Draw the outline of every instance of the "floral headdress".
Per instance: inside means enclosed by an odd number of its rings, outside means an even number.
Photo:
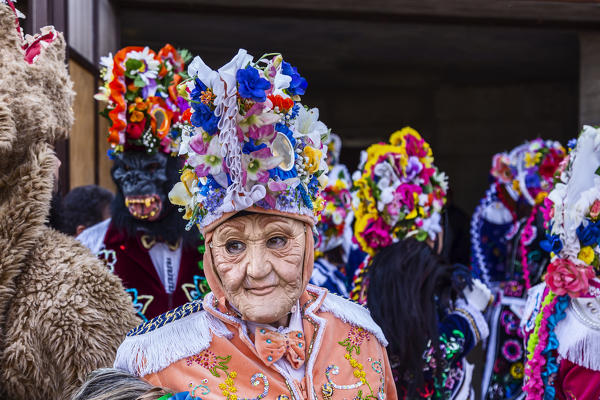
[[[504,185],[507,191],[514,201],[522,199],[532,206],[541,204],[553,185],[555,171],[565,155],[565,150],[559,142],[537,138],[517,147],[509,153],[501,153],[494,155],[492,165],[491,174],[499,183]]]
[[[344,165],[338,164],[333,167],[328,176],[328,184],[323,190],[321,194],[324,200],[324,208],[321,213],[319,222],[316,227],[319,234],[319,237],[315,247],[316,255],[319,256],[339,246],[350,245],[352,234],[351,227],[353,218],[352,205],[352,198],[350,190],[352,186],[350,175],[347,169]]]
[[[600,284],[594,279],[599,270],[600,236],[600,129],[584,126],[575,146],[559,168],[559,179],[545,201],[545,215],[548,222],[547,239],[541,243],[542,248],[549,251],[552,258],[545,276],[546,287],[540,311],[535,320],[535,328],[528,341],[528,366],[525,373],[530,377],[524,388],[532,399],[544,399],[547,393],[554,393],[552,382],[548,377],[552,370],[558,370],[557,360],[554,354],[559,345],[558,337],[554,331],[561,320],[565,318],[570,298],[585,297],[597,297],[600,292]],[[577,351],[576,357],[581,357],[581,351]]]
[[[181,134],[189,117],[189,104],[177,93],[177,85],[186,78],[185,63],[192,57],[187,50],[177,51],[168,43],[157,53],[146,47],[131,46],[119,50],[114,57],[110,54],[101,58],[101,77],[104,82],[95,98],[108,103],[102,114],[111,121],[108,140],[111,146],[108,155],[130,150],[143,151],[153,154],[159,151],[173,155],[177,154]]]
[[[447,179],[444,173],[439,171],[433,163],[433,156],[429,145],[414,129],[407,127],[391,135],[389,144],[380,143],[371,146],[361,154],[361,163],[354,177],[355,193],[355,236],[363,251],[373,256],[378,249],[408,237],[413,237],[419,240],[433,239],[441,230],[441,213],[446,200]]]
[[[199,56],[194,59],[187,70],[191,78],[185,88],[192,109],[191,122],[194,129],[183,134],[180,152],[187,159],[179,182],[170,193],[170,201],[185,208],[185,218],[190,221],[189,227],[196,222],[201,230],[227,213],[241,211],[252,206],[311,217],[314,221],[322,206],[320,191],[326,183],[327,166],[326,161],[328,129],[319,119],[318,108],[310,109],[300,103],[300,96],[304,94],[308,82],[279,54],[265,55],[256,61],[244,50],[239,50],[238,54],[228,63],[216,71],[209,68]]]
[[[509,152],[504,152],[494,155],[490,172],[493,182],[473,214],[471,222],[472,265],[475,275],[488,284],[495,278],[489,274],[494,270],[504,271],[507,241],[511,240],[518,232],[520,221],[517,217],[516,204],[524,202],[533,208],[525,223],[524,232],[518,240],[525,242],[519,244],[524,276],[528,273],[526,252],[528,245],[534,242],[536,234],[533,224],[536,214],[553,186],[555,173],[565,156],[565,150],[559,142],[537,138],[518,146]],[[525,276],[525,285],[529,286],[529,277]],[[504,193],[508,193],[509,199]]]

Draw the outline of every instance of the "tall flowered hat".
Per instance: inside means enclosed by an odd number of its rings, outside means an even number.
[[[551,253],[551,262],[548,266],[545,277],[546,287],[540,297],[538,313],[534,321],[534,327],[527,344],[528,358],[526,373],[529,378],[524,388],[528,393],[528,398],[539,399],[554,395],[553,379],[547,378],[559,368],[555,352],[572,363],[596,370],[600,367],[600,360],[597,355],[597,329],[592,329],[594,338],[588,337],[589,327],[576,321],[586,321],[585,310],[580,309],[580,301],[591,301],[586,306],[596,304],[594,299],[600,297],[600,281],[596,277],[600,269],[600,129],[584,126],[576,144],[558,170],[559,178],[545,202],[545,214],[548,224],[547,238],[541,246]],[[569,317],[567,312],[570,304],[577,318]]]
[[[441,213],[446,200],[447,179],[444,173],[439,171],[433,163],[434,159],[429,144],[412,128],[406,127],[390,136],[389,144],[381,143],[370,146],[361,156],[359,168],[354,177],[354,208],[356,220],[354,230],[356,238],[362,250],[373,256],[378,249],[412,236],[418,240],[434,239],[437,233],[441,232]]]
[[[114,57],[110,54],[101,58],[101,77],[104,83],[95,98],[108,103],[102,114],[111,121],[108,139],[111,146],[109,155],[131,150],[142,151],[153,154],[159,151],[173,155],[177,154],[181,134],[189,118],[189,106],[186,100],[177,93],[177,85],[186,78],[185,65],[192,55],[186,50],[177,51],[168,43],[157,53],[147,47],[130,46],[119,50]]]
[[[315,246],[316,255],[320,256],[327,252],[340,246],[344,246],[344,254],[347,255],[352,238],[352,222],[353,218],[351,189],[352,185],[350,175],[346,167],[341,164],[333,166],[328,176],[328,182],[321,194],[324,201],[324,208],[320,215],[319,222],[316,227],[319,234],[317,242]]]
[[[504,280],[504,276],[495,276],[504,273],[507,254],[507,244],[519,233],[519,229],[523,228],[517,245],[520,253],[527,252],[527,247],[534,243],[538,233],[535,224],[536,215],[540,210],[546,197],[553,186],[555,174],[566,153],[560,142],[537,138],[518,146],[509,152],[504,152],[494,155],[490,172],[492,183],[480,203],[476,208],[471,221],[472,267],[475,275],[489,285],[491,281]],[[516,215],[519,204],[527,204],[528,215]],[[527,256],[523,255],[521,262],[524,274],[528,273]],[[529,283],[527,278],[525,282],[528,287]]]
[[[306,80],[279,54],[268,54],[256,60],[244,50],[239,50],[238,54],[228,63],[216,71],[208,67],[200,57],[196,57],[187,69],[191,79],[185,84],[185,92],[192,108],[191,121],[193,129],[183,133],[180,154],[185,156],[186,162],[180,181],[170,193],[170,201],[186,210],[184,217],[204,231],[212,224],[231,214],[248,209],[261,209],[302,216],[314,223],[322,205],[320,193],[327,181],[326,145],[329,129],[319,119],[319,109],[304,106],[300,101],[307,85]]]

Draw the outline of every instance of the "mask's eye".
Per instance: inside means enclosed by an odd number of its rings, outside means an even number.
[[[267,248],[274,249],[279,249],[283,248],[287,244],[288,240],[286,237],[280,236],[274,236],[276,237],[269,238],[266,243],[267,247]]]
[[[225,245],[226,250],[229,254],[236,255],[241,253],[246,250],[246,245],[242,242],[234,240],[229,240]]]

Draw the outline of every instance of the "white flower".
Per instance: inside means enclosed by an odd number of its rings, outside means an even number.
[[[112,53],[109,53],[108,56],[102,56],[100,59],[100,65],[106,68],[106,72],[104,72],[103,78],[105,82],[108,82],[113,80],[114,74],[113,76],[114,59]]]
[[[436,235],[442,231],[441,222],[441,216],[438,212],[434,212],[429,218],[422,220],[423,224],[422,223],[421,229],[428,233],[429,237],[431,240],[435,239]]]
[[[131,73],[140,77],[147,86],[149,83],[149,79],[157,79],[160,65],[160,61],[156,59],[154,55],[149,52],[151,51],[148,47],[144,47],[143,51],[132,51],[127,55],[127,59],[134,59],[142,61],[142,66],[137,70],[132,70]]]
[[[315,108],[308,110],[301,106],[298,115],[295,119],[293,133],[295,139],[304,136],[308,139],[311,146],[317,149],[321,149],[321,136],[328,134],[328,128],[323,122],[319,121],[319,110]]]

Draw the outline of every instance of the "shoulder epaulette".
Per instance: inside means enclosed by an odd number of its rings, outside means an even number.
[[[168,311],[141,324],[128,332],[126,336],[128,337],[140,335],[153,331],[163,326],[195,313],[203,310],[202,300],[194,300],[172,310]]]

